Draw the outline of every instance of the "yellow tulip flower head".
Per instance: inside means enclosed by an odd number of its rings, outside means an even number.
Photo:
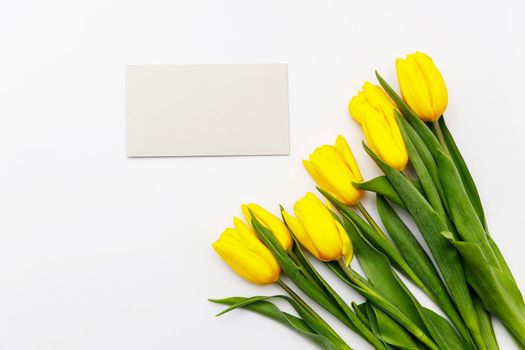
[[[329,193],[338,200],[348,205],[355,205],[361,198],[364,192],[356,188],[351,184],[354,182],[363,182],[362,177],[354,157],[345,139],[339,135],[336,140],[335,146],[327,145],[320,146],[310,155],[309,160],[303,160],[303,164],[310,175],[321,188]]]
[[[402,170],[406,167],[408,160],[408,154],[395,115],[396,106],[394,104],[381,88],[366,81],[361,92],[352,98],[349,104],[349,110],[351,115],[361,126],[368,144],[371,149],[385,162],[397,170]]]
[[[406,59],[397,59],[396,64],[397,74],[400,87],[403,98],[415,113],[424,121],[435,121],[443,114],[447,107],[448,103],[448,95],[445,82],[441,74],[430,57],[425,54],[417,51],[416,53],[407,55]]]
[[[353,255],[353,250],[351,242],[346,232],[342,226],[334,217],[329,209],[313,194],[309,192],[305,196],[295,203],[294,208],[295,218],[284,211],[282,213],[286,223],[291,230],[298,241],[313,255],[321,261],[332,261],[337,260],[343,257],[346,264],[349,264]]]
[[[272,232],[275,237],[279,242],[285,251],[290,251],[293,245],[293,241],[292,236],[286,225],[277,217],[265,209],[260,206],[256,204],[250,203],[252,204],[246,204],[241,206],[244,215],[246,220],[251,227],[252,217],[250,211],[255,215],[257,219],[261,224]]]
[[[257,237],[251,228],[238,218],[234,218],[234,228],[227,228],[213,245],[214,249],[225,262],[237,273],[242,277],[256,284],[270,284],[275,282],[279,279],[280,273],[280,267],[276,259],[269,250]]]

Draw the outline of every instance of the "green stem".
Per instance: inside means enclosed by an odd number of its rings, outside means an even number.
[[[316,284],[318,283],[302,264],[298,257],[297,256],[293,251],[289,251],[288,254],[289,257],[293,260],[300,270],[306,279],[308,279],[311,283]]]
[[[322,334],[331,338],[339,350],[352,350],[348,344],[332,329],[328,323],[323,319],[297,294],[283,281],[280,278],[276,283],[298,303],[314,320],[317,326],[312,328],[316,331],[319,331],[319,334]],[[313,326],[312,323],[308,325]]]
[[[439,122],[439,118],[433,121],[432,120],[432,125],[436,133],[437,137],[445,152],[449,155],[450,153],[447,145],[442,131]]]
[[[357,288],[362,289],[371,297],[371,299],[367,299],[388,314],[407,330],[415,337],[429,348],[433,350],[440,350],[436,343],[406,316],[396,306],[391,304],[388,300],[374,290],[374,288],[363,282],[358,276],[359,276],[352,268],[348,266],[340,259],[338,262],[343,272]]]
[[[518,310],[522,308],[513,307],[515,308],[509,308],[510,312],[508,312],[508,315],[505,320],[499,317],[518,343],[521,349],[525,349],[525,315]]]
[[[321,319],[321,318],[312,308],[297,294],[283,281],[280,278],[276,283],[287,293],[302,307],[313,315],[317,318]]]
[[[370,214],[362,204],[363,203],[359,202],[355,205],[358,209],[375,231],[383,237],[386,238],[386,236],[384,233]]]

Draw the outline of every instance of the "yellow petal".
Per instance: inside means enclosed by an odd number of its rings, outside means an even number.
[[[336,225],[342,241],[343,250],[342,248],[342,254],[344,258],[344,261],[347,266],[349,265],[353,257],[353,248],[352,243],[346,231],[339,222],[336,221]]]
[[[415,61],[423,73],[431,98],[434,115],[435,120],[443,114],[447,107],[448,103],[448,94],[445,82],[441,74],[430,57],[423,53],[417,51],[414,55]]]
[[[338,135],[336,139],[336,147],[341,153],[344,159],[351,170],[354,178],[354,182],[362,182],[362,177],[359,168],[351,150],[346,140],[342,135]]]
[[[352,184],[352,182],[356,181],[349,169],[346,163],[331,161],[325,158],[321,158],[317,160],[318,167],[317,165],[318,172],[322,178],[331,185],[337,195],[336,198],[345,204],[352,205],[359,201],[362,195],[361,191],[356,189]]]
[[[244,247],[249,250],[256,254],[261,258],[265,260],[268,264],[272,264],[276,261],[275,258],[271,252],[259,239],[253,229],[245,224],[240,218],[234,217],[233,223],[236,232],[234,234]]]
[[[299,221],[294,217],[290,215],[285,211],[283,209],[282,214],[284,219],[287,225],[293,233],[296,239],[313,255],[320,260],[320,256],[317,250],[307,232]]]
[[[405,149],[396,143],[393,138],[389,126],[385,127],[384,118],[381,123],[382,116],[378,114],[368,113],[363,124],[363,128],[368,144],[379,157],[388,164],[398,170],[404,169],[408,161],[408,155]]]
[[[319,187],[328,192],[333,196],[339,199],[339,196],[336,191],[334,187],[323,178],[319,173],[317,166],[313,163],[309,161],[305,160],[303,160],[303,164],[305,168],[311,177],[312,177]]]
[[[258,205],[253,203],[247,205],[260,222],[272,232],[281,245],[285,251],[289,251],[292,248],[293,242],[291,235],[288,229],[284,223],[278,218],[274,215],[265,209]]]
[[[278,280],[280,272],[280,268],[273,255],[269,261],[257,253],[265,249],[271,255],[267,248],[260,242],[255,239],[252,243],[258,242],[261,246],[256,248],[257,252],[250,249],[245,245],[238,231],[232,228],[228,228],[223,232],[218,240],[213,244],[213,248],[230,267],[242,277],[254,283],[261,284],[265,284],[272,283]],[[247,240],[253,239],[253,237]]]
[[[360,124],[361,124],[362,117],[366,110],[369,106],[366,100],[365,96],[363,92],[358,92],[358,94],[353,97],[350,101],[349,106],[349,112],[351,116],[354,120]]]
[[[340,236],[335,225],[335,220],[330,212],[315,195],[310,192],[294,204],[294,211],[296,216],[303,226],[319,254],[319,258],[324,261],[328,261],[337,260],[342,254],[342,244]]]
[[[426,82],[422,72],[412,56],[408,55],[407,60],[400,59],[396,60],[396,65],[399,84],[404,99],[414,112],[422,119],[426,121],[430,121],[434,119],[434,114],[432,108],[432,103]]]

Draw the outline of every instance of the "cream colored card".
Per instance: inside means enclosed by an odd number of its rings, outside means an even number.
[[[127,153],[129,157],[247,155],[285,155],[289,153],[288,91],[287,76],[287,66],[282,64],[216,64],[212,65],[130,65],[126,67],[126,108],[127,130]]]

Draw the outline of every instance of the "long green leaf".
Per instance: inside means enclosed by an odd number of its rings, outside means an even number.
[[[342,321],[348,323],[348,319],[338,306],[334,304],[328,295],[318,286],[307,279],[302,272],[300,268],[287,254],[276,239],[271,231],[262,225],[257,219],[255,215],[252,215],[252,225],[257,235],[269,249],[276,258],[285,273],[294,283],[301,290],[312,299]]]
[[[500,267],[499,262],[495,255],[489,242],[488,237],[480,220],[472,204],[469,199],[455,165],[449,156],[441,151],[437,153],[437,164],[440,169],[439,176],[444,191],[444,195],[447,201],[452,220],[457,230],[463,241],[480,244],[487,259],[495,266]]]
[[[358,227],[343,213],[343,225],[347,231],[354,245],[355,250],[360,263],[371,282],[373,288],[370,288],[366,285],[353,286],[353,288],[364,296],[373,304],[380,308],[404,327],[417,339],[432,349],[437,349],[438,347],[431,339],[427,333],[427,323],[421,318],[422,314],[419,309],[419,305],[408,289],[397,276],[393,271],[388,260],[385,256],[370,245],[360,233]],[[431,333],[440,333],[439,329],[432,328]]]
[[[525,348],[525,305],[522,294],[514,282],[506,273],[490,264],[479,245],[474,243],[456,241],[449,235],[442,233],[446,238],[450,240],[457,249],[465,262],[467,269],[469,282],[476,292],[482,301],[483,307],[501,320],[514,336],[522,348]]]
[[[512,279],[514,280],[512,273],[506,261],[500,251],[499,248],[489,234],[484,211],[478,191],[474,181],[466,163],[451,133],[446,124],[444,116],[439,119],[439,124],[447,147],[448,153],[454,164],[457,170],[466,193],[471,204],[488,236],[488,240],[493,252],[501,267],[508,275]]]
[[[425,328],[436,342],[440,348],[465,350],[473,348],[459,336],[448,322],[440,316],[421,306],[418,301],[410,291],[392,270],[388,261],[382,254],[367,243],[365,238],[361,236],[358,229],[357,234],[349,233],[358,241],[355,245],[365,252],[357,255],[361,265],[370,279],[375,289],[384,295],[386,299],[398,306],[403,312],[413,320],[419,320],[417,324],[423,331]],[[406,312],[412,310],[409,314]]]
[[[446,144],[450,155],[459,172],[464,186],[466,190],[471,203],[474,207],[479,218],[486,230],[487,228],[484,211],[478,191],[474,181],[463,157],[455,141],[446,124],[444,116],[439,119],[439,124]]]
[[[439,234],[448,229],[427,201],[403,175],[382,161],[364,144],[365,150],[383,171],[397,191],[417,225],[430,250],[447,285],[451,295],[471,334],[479,347],[484,348],[476,313],[468,288],[464,270],[458,253],[450,243]]]
[[[359,318],[346,303],[337,293],[315,269],[306,257],[298,245],[294,246],[294,252],[302,267],[305,268],[316,282],[326,293],[332,300],[343,312],[346,316],[348,320],[343,322],[357,333],[367,340],[371,344],[378,349],[384,348],[381,343],[370,330]]]
[[[374,314],[377,326],[378,333],[382,340],[383,340],[388,344],[397,348],[405,350],[415,350],[420,348],[420,346],[407,331],[387,314],[380,309],[372,305],[370,306]]]
[[[404,256],[407,262],[427,287],[430,292],[429,296],[434,300],[451,320],[458,330],[464,339],[470,339],[469,332],[451,300],[447,290],[432,262],[421,245],[409,229],[393,209],[383,197],[377,195],[377,208],[382,221],[388,233]]]
[[[285,296],[280,295],[267,297],[263,296],[251,297],[252,298],[237,297],[214,300],[209,301],[230,306],[220,314],[223,314],[237,308],[243,308],[265,316],[275,320],[295,331],[319,345],[322,349],[329,350],[350,350],[352,349],[339,339],[330,339],[331,337],[317,333],[303,319],[282,311],[275,305],[267,300],[274,298],[280,298],[287,301],[296,309],[301,307],[291,299]]]
[[[440,184],[437,173],[437,166],[428,149],[417,134],[406,120],[398,115],[397,116],[398,123],[409,154],[410,160],[413,166],[416,171],[429,203],[440,217],[444,223],[448,221],[447,220],[445,209],[441,200],[439,188],[440,188]]]
[[[341,308],[345,305],[341,298],[335,292],[332,294],[327,293],[325,288],[316,283],[314,283],[306,277],[303,271],[304,267],[298,266],[286,253],[271,231],[262,225],[257,219],[255,215],[252,215],[252,225],[257,235],[271,251],[278,261],[286,275],[292,280],[297,287],[317,303],[335,316],[351,329],[362,336],[377,349],[384,349],[383,344],[375,338],[370,331],[359,323],[360,320],[353,314],[348,306]]]
[[[393,188],[391,184],[385,176],[379,176],[368,181],[360,183],[353,183],[353,186],[357,188],[362,190],[374,192],[383,196],[387,198],[403,208],[404,204],[394,188]]]
[[[341,212],[348,216],[358,227],[361,232],[374,247],[386,255],[393,265],[408,278],[410,279],[425,292],[429,292],[423,282],[419,278],[392,243],[384,234],[380,234],[375,230],[369,224],[350,208],[339,201],[329,193],[318,187],[317,189]]]
[[[490,314],[483,307],[480,300],[478,296],[473,296],[473,299],[477,314],[480,325],[481,330],[487,350],[499,350],[499,348],[496,337],[493,327]]]

